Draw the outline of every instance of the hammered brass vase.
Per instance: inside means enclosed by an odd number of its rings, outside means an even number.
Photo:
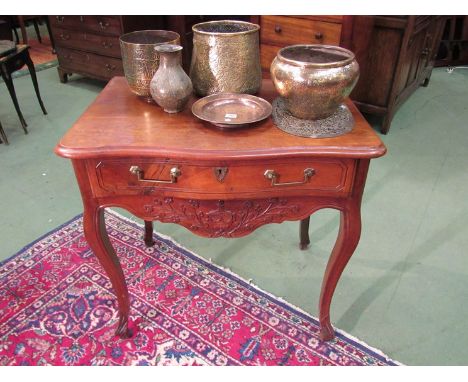
[[[353,89],[359,77],[359,66],[352,52],[344,48],[328,45],[293,45],[281,49],[273,61],[270,68],[271,76],[277,90],[283,100],[285,108],[295,117],[303,119],[316,120],[327,118],[332,115],[349,95]]]
[[[219,93],[239,93],[256,94],[261,88],[261,73],[259,43],[259,31],[260,27],[256,24],[240,21],[224,20],[222,21],[214,21],[195,24],[192,28],[194,34],[193,39],[193,48],[190,72],[192,83],[196,94],[203,96]]]
[[[176,113],[182,111],[192,95],[192,84],[189,76],[185,73],[180,64],[181,58],[182,45],[165,44],[154,47],[159,54],[160,60],[159,67],[150,83],[150,88],[151,94],[156,103],[163,108],[166,113]]]
[[[120,43],[124,73],[131,91],[137,95],[144,98],[148,102],[154,102],[150,92],[150,83],[159,66],[159,54],[154,48],[159,45],[164,44],[180,44],[180,37],[178,33],[172,31],[160,30],[142,30],[125,34],[120,37]]]

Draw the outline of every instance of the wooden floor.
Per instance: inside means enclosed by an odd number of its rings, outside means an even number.
[[[50,40],[48,36],[41,36],[42,42],[41,44],[37,39],[29,38],[28,42],[30,46],[30,55],[32,60],[35,65],[46,63],[52,61],[56,59],[56,55],[52,53],[52,48]]]

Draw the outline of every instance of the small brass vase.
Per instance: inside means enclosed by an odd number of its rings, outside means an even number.
[[[192,28],[194,34],[193,39],[193,47],[190,74],[195,93],[202,96],[225,92],[230,93],[239,93],[256,94],[261,88],[261,73],[259,43],[259,25],[241,21],[224,20],[222,21],[214,21],[195,24]]]
[[[359,66],[352,52],[344,48],[328,45],[293,45],[281,49],[273,61],[270,70],[272,79],[278,92],[282,98],[286,109],[296,118],[314,120],[324,119],[332,115],[349,95],[353,89],[359,77]]]
[[[132,92],[139,96],[144,98],[147,102],[153,102],[150,91],[150,83],[159,65],[159,54],[154,48],[159,45],[164,44],[180,44],[180,37],[178,33],[172,31],[160,30],[144,30],[127,33],[121,36],[120,41],[124,72],[127,81]]]
[[[182,111],[186,105],[192,93],[192,84],[190,78],[184,71],[180,65],[182,46],[170,44],[165,44],[154,47],[159,54],[160,58],[159,67],[150,83],[150,88],[151,94],[156,103],[163,108],[166,113],[176,113]]]

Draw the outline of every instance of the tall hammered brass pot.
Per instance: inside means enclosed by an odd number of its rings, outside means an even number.
[[[130,88],[132,92],[149,102],[153,102],[150,91],[150,83],[159,66],[159,53],[154,49],[157,45],[166,44],[180,44],[180,37],[178,33],[172,31],[160,30],[142,30],[125,34],[120,37],[120,44],[123,63],[124,73]]]
[[[192,28],[194,35],[190,75],[195,92],[200,96],[204,96],[222,92],[255,94],[260,90],[261,82],[261,72],[259,46],[259,31],[260,27],[256,24],[240,21],[224,20],[222,21],[214,21],[195,24]]]
[[[333,114],[344,100],[352,91],[359,77],[359,66],[352,51],[336,46],[324,45],[293,45],[281,49],[270,66],[271,77],[279,94],[284,100],[286,109],[295,117],[303,119],[316,120],[326,118]]]

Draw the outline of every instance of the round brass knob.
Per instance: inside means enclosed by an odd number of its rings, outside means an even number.
[[[315,34],[315,38],[318,40],[322,39],[323,37],[323,33],[321,32],[316,32]]]
[[[282,31],[282,30],[281,26],[277,25],[275,27],[275,32],[277,33],[281,33]]]

